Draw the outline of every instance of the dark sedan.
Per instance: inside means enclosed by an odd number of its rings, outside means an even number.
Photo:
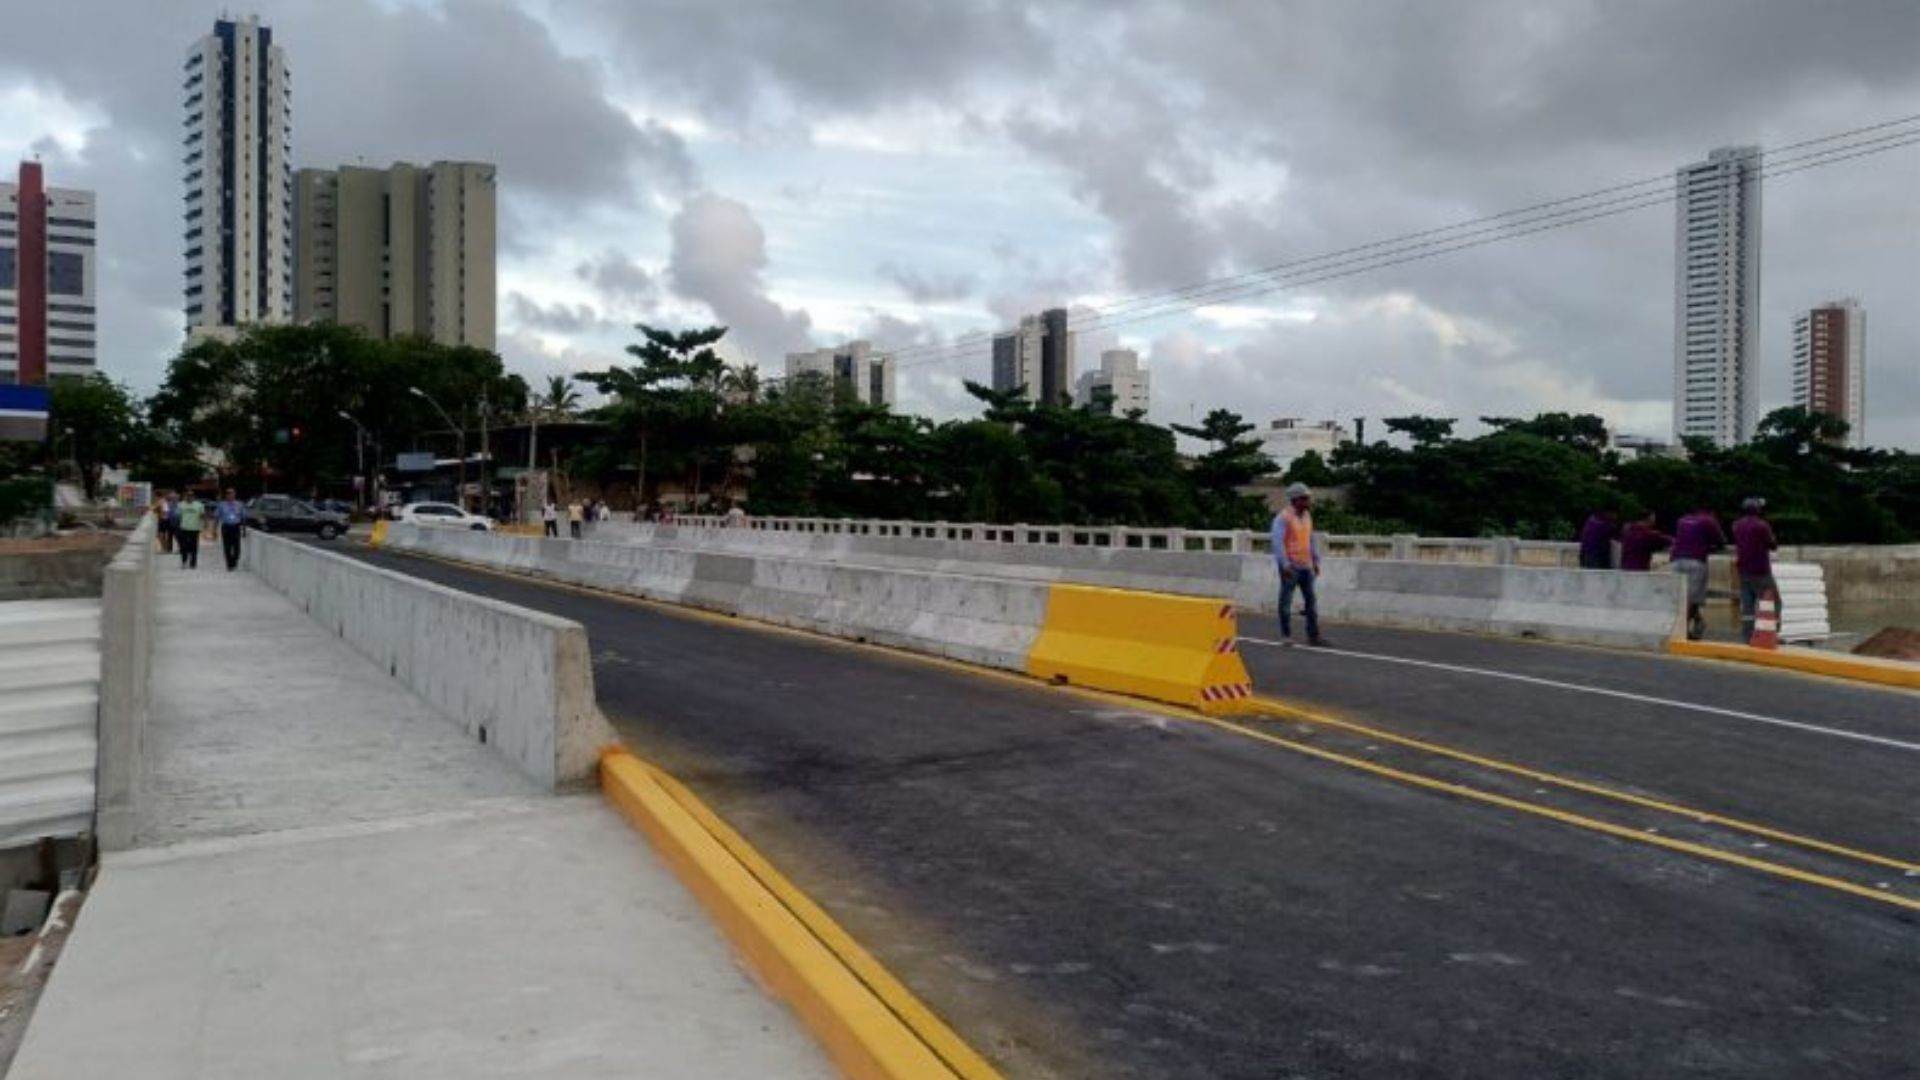
[[[261,495],[248,503],[247,522],[249,527],[265,532],[313,533],[323,540],[332,540],[347,531],[349,518],[345,513],[318,509],[305,501],[284,495]]]

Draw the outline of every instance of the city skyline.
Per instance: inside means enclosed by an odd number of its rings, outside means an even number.
[[[985,337],[1048,305],[1078,309],[1673,169],[1717,145],[1776,145],[1915,111],[1920,79],[1890,45],[1920,30],[1920,15],[1886,10],[1843,21],[1756,10],[1737,49],[1691,13],[1649,7],[1594,20],[1572,10],[1539,16],[1524,49],[1493,55],[1480,42],[1519,10],[1498,2],[1443,16],[1413,7],[1381,23],[1381,12],[1164,12],[1166,49],[1153,49],[1144,16],[1017,4],[1000,15],[1025,25],[1017,57],[992,47],[1002,26],[980,5],[953,5],[917,28],[821,15],[806,21],[828,41],[866,26],[888,63],[857,70],[788,48],[790,14],[772,8],[728,23],[591,2],[445,4],[287,1],[255,5],[298,73],[296,165],[438,159],[496,161],[501,174],[498,348],[529,379],[617,363],[635,320],[682,326],[717,321],[770,373],[786,353],[863,337],[892,351],[979,334],[982,346],[952,363],[900,365],[900,407],[940,417],[974,409],[959,383],[987,372]],[[1598,411],[1621,430],[1658,435],[1672,425],[1672,219],[1652,211],[1125,329],[1082,348],[1133,347],[1155,374],[1153,420],[1185,422],[1219,404],[1250,416],[1439,414],[1464,417],[1558,409]],[[102,368],[150,388],[178,341],[179,210],[168,208],[166,140],[179,147],[178,53],[152,45],[204,35],[215,10],[95,3],[30,7],[0,55],[0,90],[14,104],[0,150],[43,159],[71,184],[100,191],[117,249],[102,275]],[[1870,429],[1883,445],[1920,445],[1920,316],[1904,300],[1920,287],[1920,211],[1899,179],[1914,149],[1768,183],[1757,397],[1762,411],[1789,402],[1791,320],[1821,298],[1853,294],[1877,312]],[[1234,43],[1204,64],[1174,42],[1211,37],[1231,18],[1262,21],[1251,39],[1282,42],[1290,63],[1255,65]],[[1350,93],[1350,72],[1381,65],[1397,73],[1387,97]],[[1049,43],[1065,25],[1096,27],[1073,52]],[[1763,77],[1747,60],[1757,49],[1774,58]]]

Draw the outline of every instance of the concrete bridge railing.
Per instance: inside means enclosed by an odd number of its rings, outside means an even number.
[[[744,527],[753,531],[807,535],[834,535],[1063,547],[1085,547],[1176,552],[1265,553],[1271,550],[1267,532],[1254,530],[1207,530],[1166,527],[1044,525],[872,519],[786,517],[748,517]],[[1577,544],[1504,538],[1434,538],[1405,534],[1389,536],[1321,534],[1328,557],[1543,567],[1577,567]],[[679,515],[673,523],[689,530],[730,528],[724,515]]]

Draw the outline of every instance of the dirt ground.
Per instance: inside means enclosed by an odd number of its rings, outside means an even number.
[[[41,933],[0,939],[0,1077],[4,1077],[20,1047],[35,1006],[77,916],[84,894],[76,891],[63,894],[57,898]]]
[[[14,554],[38,554],[74,551],[114,549],[126,541],[125,533],[106,531],[77,530],[68,533],[38,538],[0,538],[0,556]]]

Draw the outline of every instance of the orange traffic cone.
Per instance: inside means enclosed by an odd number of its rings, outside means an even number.
[[[1756,601],[1754,629],[1749,645],[1757,649],[1774,650],[1779,649],[1779,600],[1777,591],[1769,589]]]

